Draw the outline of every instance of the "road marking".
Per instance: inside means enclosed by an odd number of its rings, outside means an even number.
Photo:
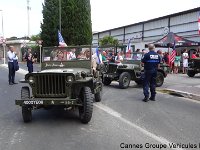
[[[152,133],[149,131],[141,127],[126,119],[122,117],[122,115],[111,108],[102,104],[103,103],[94,103],[94,107],[95,106],[100,109],[114,117],[118,118],[121,121],[127,124],[141,132],[151,138],[163,144],[166,144],[168,146],[170,143],[174,143],[172,142],[171,142],[164,138],[165,137],[158,136],[153,133]],[[171,149],[178,150],[183,150],[185,149],[179,148],[173,148]]]

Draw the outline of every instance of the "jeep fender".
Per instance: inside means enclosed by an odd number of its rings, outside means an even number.
[[[162,73],[165,78],[167,76],[167,72],[166,74],[162,69],[158,69],[157,71]]]

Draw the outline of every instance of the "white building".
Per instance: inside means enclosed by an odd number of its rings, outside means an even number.
[[[200,42],[200,36],[198,32],[198,20],[200,9],[200,7],[193,9],[173,14],[145,21],[133,24],[120,27],[99,32],[93,34],[93,39],[92,44],[95,46],[99,44],[98,41],[104,37],[104,36],[109,35],[113,37],[118,39],[120,43],[125,45],[128,43],[128,39],[132,38],[134,40],[131,40],[132,45],[135,45],[135,49],[140,48],[138,49],[143,49],[145,45],[146,44],[158,40],[168,33],[169,32],[173,32],[179,36],[181,36],[187,39]]]

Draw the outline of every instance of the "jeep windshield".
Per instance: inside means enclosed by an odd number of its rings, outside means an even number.
[[[125,53],[124,61],[125,60],[130,60],[141,61],[141,60],[143,56],[143,54],[141,53],[127,53],[129,52]]]
[[[44,48],[43,51],[43,62],[53,61],[57,62],[62,61],[73,61],[90,60],[91,58],[91,48],[89,47],[58,47],[50,47],[48,48]]]

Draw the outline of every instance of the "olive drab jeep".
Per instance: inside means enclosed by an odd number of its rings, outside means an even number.
[[[67,110],[75,110],[77,107],[79,111],[79,116],[82,123],[88,123],[91,119],[93,111],[93,101],[97,102],[101,101],[102,95],[102,84],[101,79],[97,76],[93,76],[91,53],[91,46],[81,46],[77,47],[49,47],[43,48],[42,62],[41,67],[41,71],[26,74],[24,80],[21,80],[22,83],[28,83],[29,86],[23,86],[21,89],[21,99],[15,100],[16,105],[22,106],[22,115],[24,122],[30,122],[32,119],[32,110],[42,108],[48,109],[55,106]]]
[[[106,48],[109,49],[113,49],[116,57],[117,55],[115,54],[120,52],[123,54],[121,54],[123,58],[120,62],[105,62],[105,66],[106,70],[103,74],[103,79],[102,81],[104,85],[110,85],[112,81],[118,81],[119,83],[119,87],[123,89],[128,88],[131,80],[136,82],[138,84],[142,84],[143,77],[144,74],[143,65],[141,62],[142,56],[143,58],[143,53],[139,52],[126,52],[126,50],[120,50],[120,48],[116,47],[118,48]],[[164,81],[164,79],[167,75],[167,65],[161,64],[159,69],[158,69],[156,81],[156,86],[159,87],[163,85]]]
[[[190,77],[194,77],[196,73],[197,74],[200,73],[200,58],[196,58],[194,59],[190,59],[190,61],[188,65],[187,71],[187,75]]]

